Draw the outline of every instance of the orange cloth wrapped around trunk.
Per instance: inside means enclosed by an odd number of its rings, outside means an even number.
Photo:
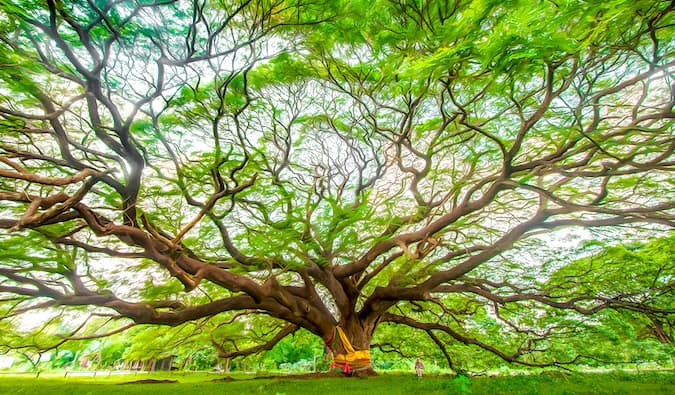
[[[369,368],[371,367],[370,350],[355,350],[348,338],[340,326],[336,326],[336,330],[339,338],[347,354],[336,354],[334,353],[331,365],[331,369],[337,368],[341,370],[346,374],[350,374],[353,372]],[[334,334],[331,340],[336,340]]]

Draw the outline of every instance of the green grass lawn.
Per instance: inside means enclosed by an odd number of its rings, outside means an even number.
[[[118,375],[91,377],[60,377],[0,376],[0,394],[76,394],[80,395],[133,394],[151,395],[156,394],[182,395],[187,394],[207,395],[212,394],[317,394],[382,395],[446,394],[675,394],[675,372],[650,372],[640,374],[618,373],[588,374],[551,374],[469,378],[463,377],[426,377],[420,380],[410,375],[384,375],[368,378],[319,378],[305,379],[291,378],[243,379],[231,381],[213,380],[222,379],[225,375],[187,374]],[[125,384],[121,383],[142,379],[177,380],[177,383]]]

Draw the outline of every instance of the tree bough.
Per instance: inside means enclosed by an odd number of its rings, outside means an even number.
[[[519,261],[513,257],[543,235],[561,228],[640,229],[661,233],[675,226],[673,186],[673,79],[672,2],[665,1],[540,4],[459,1],[437,8],[401,1],[357,2],[229,1],[94,2],[0,1],[0,229],[0,307],[5,320],[34,310],[86,306],[120,320],[119,331],[137,324],[177,325],[203,320],[246,323],[252,315],[264,314],[274,325],[257,343],[229,349],[226,339],[212,339],[223,359],[265,351],[302,327],[329,343],[336,357],[369,350],[381,322],[422,330],[440,349],[450,368],[461,369],[449,351],[454,341],[479,347],[507,361],[534,367],[577,362],[579,355],[563,361],[544,355],[539,347],[571,334],[569,325],[527,321],[522,310],[541,316],[560,310],[572,321],[607,309],[649,316],[659,339],[672,342],[672,307],[661,296],[672,293],[672,266],[662,266],[657,274],[637,269],[634,276],[651,280],[636,290],[603,279],[603,267],[590,267],[607,289],[586,289],[553,282],[557,270],[539,270],[551,256]],[[509,330],[508,344],[495,344],[469,320],[481,314],[493,317]],[[336,329],[348,340],[334,343]],[[588,271],[569,275],[583,280]]]

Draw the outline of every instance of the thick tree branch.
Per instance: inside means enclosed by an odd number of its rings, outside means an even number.
[[[221,358],[233,358],[255,354],[271,349],[280,341],[289,335],[294,333],[300,328],[294,325],[287,325],[280,330],[273,338],[261,344],[241,350],[231,351],[227,351],[219,344],[213,341],[212,343],[216,348],[218,352],[218,356]]]

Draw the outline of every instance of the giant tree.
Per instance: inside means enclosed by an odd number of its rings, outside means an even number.
[[[337,366],[370,369],[368,350],[378,324],[404,325],[427,334],[453,364],[447,350],[455,341],[487,350],[507,361],[539,366],[576,360],[544,360],[535,354],[545,341],[569,333],[565,325],[536,318],[549,311],[588,315],[607,308],[668,317],[675,310],[608,285],[604,290],[548,287],[544,257],[528,251],[544,235],[562,227],[666,230],[675,224],[673,192],[673,17],[671,1],[608,1],[596,5],[574,1],[421,1],[327,2],[267,0],[0,1],[0,128],[0,229],[0,290],[5,318],[42,308],[84,309],[119,320],[119,330],[134,324],[177,325],[191,321],[211,321],[214,328],[239,319],[250,327],[254,314],[269,317],[262,344],[220,352],[230,357],[267,349],[301,327],[322,338],[334,353]],[[480,326],[485,322],[502,321],[506,335],[490,338]],[[660,291],[672,293],[672,273],[661,273]]]

